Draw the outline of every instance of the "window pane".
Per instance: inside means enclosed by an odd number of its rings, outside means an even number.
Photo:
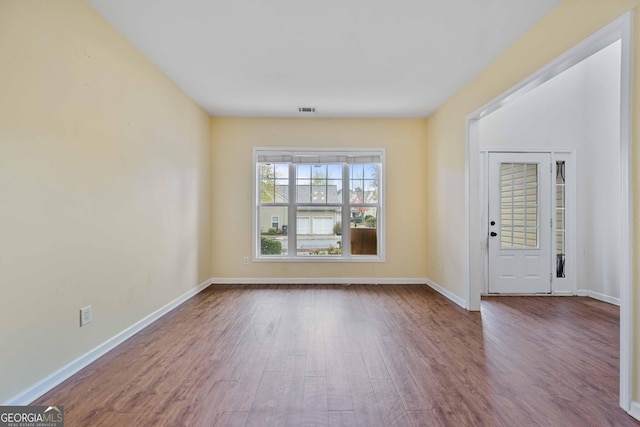
[[[377,208],[371,207],[351,207],[350,236],[351,255],[377,255],[377,231],[378,225],[377,212]]]
[[[522,207],[513,207],[511,210],[513,217],[515,227],[516,226],[523,226],[524,224],[524,219],[525,209]]]
[[[565,259],[566,255],[564,254],[558,254],[556,257],[556,277],[560,278],[564,278],[566,277],[565,268]]]
[[[326,203],[327,201],[327,190],[326,186],[322,185],[312,185],[311,188],[311,202],[314,203]]]
[[[525,200],[527,205],[532,206],[536,206],[537,204],[537,185],[527,185],[525,188]]]
[[[538,164],[522,163],[501,163],[500,196],[501,223],[500,234],[501,248],[530,249],[538,247],[538,230],[539,224],[537,204],[538,181]]]
[[[297,165],[296,168],[296,175],[297,179],[302,180],[310,180],[312,175],[311,174],[311,165]]]
[[[370,228],[377,228],[377,207],[357,206],[352,206],[350,216],[350,227],[353,228],[363,227]]]
[[[281,206],[262,206],[259,208],[260,246],[260,255],[287,255],[288,208]]]
[[[537,227],[526,227],[525,230],[525,247],[528,248],[537,248],[538,246],[538,231]]]
[[[259,165],[259,187],[260,191],[259,198],[260,203],[288,203],[288,164],[269,164],[263,163]]]
[[[557,161],[556,164],[556,184],[565,184],[565,161]]]
[[[328,176],[327,175],[327,165],[313,165],[312,168],[312,179],[315,181],[319,181],[326,180]]]
[[[342,211],[340,207],[327,207],[321,208],[314,206],[305,206],[303,207],[298,207],[296,215],[297,235],[297,255],[306,256],[339,256],[342,252],[342,238],[341,215]]]
[[[364,180],[364,193],[365,203],[378,203],[378,180]]]
[[[512,191],[509,195],[511,199],[510,202],[511,202],[515,205],[523,205],[525,200],[524,193],[525,195],[525,190],[523,186],[519,185],[512,187]]]
[[[342,165],[328,165],[328,178],[331,179],[337,179],[341,180],[342,178],[342,171],[343,173]]]
[[[350,201],[353,203],[378,203],[379,171],[379,164],[357,164],[355,165],[350,165],[350,181],[349,185],[350,191]]]
[[[563,185],[557,185],[556,188],[556,206],[559,207],[565,207],[565,186]]]
[[[505,226],[501,227],[500,235],[501,247],[504,248],[510,248],[513,246],[512,231],[512,227],[508,226]]]
[[[365,165],[364,166],[364,179],[378,180],[378,164],[367,164]]]
[[[362,186],[361,187],[362,181],[350,180],[350,203],[364,203],[364,190]]]
[[[349,166],[350,170],[350,178],[353,179],[364,179],[364,165],[360,164],[354,164]]]
[[[557,232],[556,233],[556,253],[557,255],[564,254],[565,252],[565,233],[561,231]]]
[[[556,210],[556,230],[564,230],[564,214],[565,210],[562,208],[560,208]]]
[[[525,228],[523,227],[513,227],[512,232],[512,239],[513,243],[512,244],[513,248],[517,248],[521,249],[526,248],[525,241]]]
[[[327,199],[328,203],[342,203],[342,179],[331,179],[328,181],[327,192]]]
[[[309,203],[316,204],[337,203],[341,202],[340,197],[342,186],[341,172],[342,170],[342,165],[297,165],[296,188],[296,199],[297,203]]]
[[[512,220],[512,210],[510,206],[509,207],[501,208],[501,225],[505,227],[507,227],[513,225]]]

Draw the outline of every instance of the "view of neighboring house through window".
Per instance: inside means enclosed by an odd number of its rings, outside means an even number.
[[[383,223],[381,217],[383,150],[325,151],[266,149],[256,149],[254,158],[256,170],[256,253],[258,259],[293,259],[382,260]]]

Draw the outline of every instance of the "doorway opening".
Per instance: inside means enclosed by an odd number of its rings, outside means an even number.
[[[570,277],[569,288],[555,288],[558,293],[598,296],[611,292],[611,302],[620,304],[620,405],[629,412],[631,400],[631,305],[632,235],[630,177],[630,99],[631,15],[626,14],[532,75],[467,118],[466,186],[467,252],[466,300],[468,310],[480,310],[480,296],[489,289],[489,226],[488,202],[489,158],[491,153],[522,152],[564,152],[573,163],[577,192],[581,197],[575,196],[573,212],[564,212],[565,225],[551,229],[551,240],[557,243],[560,239],[564,246],[561,258],[563,279]],[[572,102],[583,109],[572,110],[573,115],[552,114],[554,107],[566,112],[562,104],[573,99],[557,95],[555,103],[543,102],[543,117],[521,113],[535,103],[524,105],[526,99],[545,98],[544,89],[563,79],[574,85],[598,78],[597,73],[582,70],[582,80],[576,78],[566,79],[600,51],[610,53],[617,50],[618,78],[612,90],[609,86],[607,94],[617,96],[615,117],[606,119],[607,137],[600,135],[601,128],[591,126],[609,112],[590,108],[592,102],[608,85],[598,85],[582,95],[582,99]],[[588,274],[587,266],[597,271],[603,266],[611,282],[619,286],[618,290],[584,288],[586,281],[579,276]],[[496,127],[492,134],[485,125],[498,117],[521,114],[510,122],[519,138],[516,144],[508,127]],[[553,252],[558,249],[551,246],[552,254],[549,258],[552,285],[550,291],[554,293],[554,279]],[[574,125],[575,134],[563,133],[569,123]],[[617,133],[611,141],[611,120]],[[569,91],[577,88],[569,86],[562,89]],[[582,193],[584,188],[590,193],[588,197]]]

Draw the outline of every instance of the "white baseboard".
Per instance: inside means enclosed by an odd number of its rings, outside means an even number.
[[[211,284],[303,284],[340,284],[344,285],[355,284],[423,284],[427,283],[427,279],[421,278],[374,278],[352,277],[335,277],[331,278],[309,277],[285,278],[211,278]]]
[[[466,301],[462,298],[453,293],[446,289],[438,285],[434,282],[426,278],[427,285],[439,293],[463,308],[467,309],[466,308]]]
[[[620,306],[620,299],[603,294],[594,291],[588,290],[577,290],[576,293],[577,296],[586,296],[605,302],[618,306]]]
[[[418,284],[422,285],[426,284],[447,298],[464,308],[466,302],[461,298],[431,281],[425,278],[384,278],[340,277],[329,278],[307,277],[297,278],[211,278],[212,284],[342,284],[344,285],[355,284]]]
[[[4,406],[27,405],[84,368],[157,320],[192,297],[208,287],[212,283],[210,279],[197,286],[147,316],[80,357],[25,390],[2,404]]]
[[[630,409],[628,413],[633,417],[638,420],[640,420],[640,402],[632,401],[630,407]]]

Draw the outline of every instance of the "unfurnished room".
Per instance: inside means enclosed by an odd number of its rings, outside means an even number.
[[[635,111],[640,101],[640,27],[637,0],[347,1],[0,0],[0,425],[95,426],[640,426],[639,230],[640,218],[640,121]]]

